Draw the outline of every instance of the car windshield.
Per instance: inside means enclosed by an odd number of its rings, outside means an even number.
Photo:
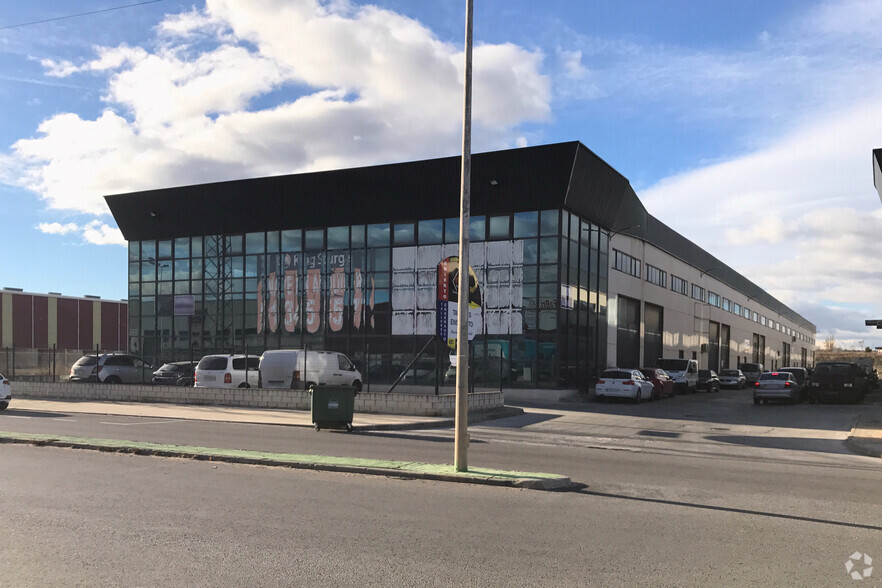
[[[738,371],[736,370],[722,370],[720,373],[721,376],[732,377],[737,377],[738,375]]]
[[[227,357],[223,356],[208,356],[203,358],[202,358],[198,365],[197,369],[202,370],[225,370],[227,366]]]
[[[816,368],[814,373],[816,376],[829,375],[850,375],[850,364],[844,363],[839,363],[837,364],[819,364]]]
[[[632,379],[633,376],[631,372],[626,371],[622,370],[608,370],[603,373],[603,378],[614,379]]]
[[[657,363],[659,367],[665,370],[670,371],[684,371],[687,369],[689,360],[683,359],[659,359]]]
[[[97,357],[93,355],[89,356],[84,356],[79,359],[75,364],[75,366],[94,366],[97,362]]]
[[[768,372],[760,375],[760,380],[786,380],[790,379],[790,374],[786,372]]]

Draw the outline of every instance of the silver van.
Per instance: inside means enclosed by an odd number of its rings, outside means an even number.
[[[739,367],[744,375],[748,386],[754,386],[759,381],[761,374],[765,371],[763,363],[742,363]]]

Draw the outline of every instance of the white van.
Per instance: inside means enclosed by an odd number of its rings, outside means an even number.
[[[698,365],[697,360],[680,358],[661,358],[657,360],[655,367],[663,369],[674,381],[674,387],[676,392],[696,392],[698,384]]]
[[[322,385],[350,385],[360,392],[362,387],[362,376],[349,359],[343,354],[338,352],[289,349],[281,350],[266,350],[260,358],[259,367],[261,388],[283,388],[287,389],[305,387],[313,384]]]
[[[258,385],[259,378],[258,365],[259,357],[251,355],[225,355],[218,354],[204,356],[197,365],[194,374],[194,387],[207,388],[250,388]]]

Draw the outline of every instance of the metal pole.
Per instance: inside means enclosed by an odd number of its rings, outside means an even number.
[[[473,0],[466,0],[466,17],[463,118],[460,218],[457,335],[457,351],[455,426],[455,451],[454,466],[456,471],[467,471],[468,427],[468,322],[469,300],[469,236],[470,202],[471,148],[471,107]]]
[[[499,356],[499,391],[502,392],[503,390],[503,351],[500,345]],[[489,356],[488,359],[489,361]]]

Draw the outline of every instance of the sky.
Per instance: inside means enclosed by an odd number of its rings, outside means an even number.
[[[461,0],[248,0],[76,0],[3,2],[0,18],[0,287],[117,299],[127,297],[126,245],[102,197],[138,190],[449,156],[460,153],[465,2]],[[745,0],[727,3],[692,0],[546,0],[475,0],[472,152],[579,140],[628,179],[651,214],[743,274],[816,325],[819,346],[829,339],[846,348],[882,346],[882,331],[864,326],[866,318],[882,318],[882,205],[873,184],[871,151],[882,146],[882,3],[875,0]]]

